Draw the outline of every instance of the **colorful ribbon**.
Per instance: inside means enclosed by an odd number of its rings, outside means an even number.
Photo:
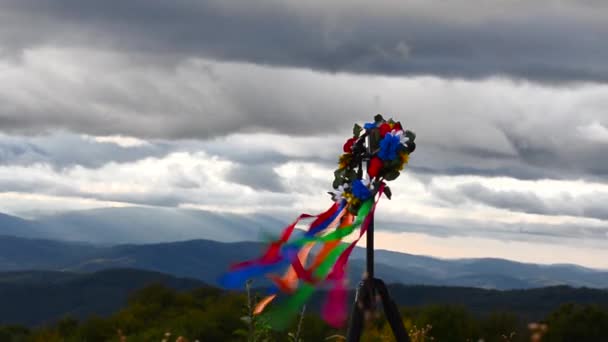
[[[334,204],[324,212],[317,215],[301,214],[296,220],[286,227],[278,238],[271,242],[263,254],[258,258],[232,265],[229,272],[220,279],[220,284],[227,288],[242,289],[248,279],[264,275],[272,284],[267,296],[256,305],[254,312],[259,315],[281,294],[288,295],[285,300],[265,314],[275,328],[285,328],[318,287],[325,285],[330,288],[322,308],[322,316],[331,326],[340,327],[346,320],[346,270],[351,252],[366,232],[373,217],[377,202],[384,193],[390,198],[391,192],[383,182],[396,179],[409,159],[409,154],[415,150],[415,133],[404,129],[400,122],[385,119],[380,115],[376,115],[373,122],[367,123],[362,127],[356,124],[353,128],[353,137],[347,140],[343,147],[344,154],[339,157],[338,168],[334,173],[332,197]],[[304,233],[294,237],[295,228],[303,219],[314,219]],[[360,227],[358,237],[348,245],[342,241]],[[321,247],[309,263],[310,256],[315,246]]]
[[[275,328],[286,328],[293,318],[318,287],[324,283],[332,286],[328,294],[321,316],[332,326],[339,327],[343,325],[346,319],[346,267],[349,256],[356,244],[365,233],[370,222],[377,202],[370,198],[361,204],[356,216],[348,212],[344,202],[335,203],[326,211],[318,215],[302,214],[291,224],[286,227],[278,240],[272,242],[264,254],[259,258],[233,265],[230,272],[224,275],[220,280],[220,284],[227,288],[242,288],[249,278],[265,276],[273,283],[274,287],[271,294],[263,299],[256,305],[254,312],[259,315],[281,293],[290,295],[288,299],[266,314]],[[301,237],[289,241],[297,225],[303,218],[316,218]],[[353,233],[360,226],[359,237],[348,245],[343,244],[343,239]],[[312,249],[317,244],[323,245],[310,264],[306,267],[308,257]],[[279,276],[276,271],[287,266],[287,270],[283,276]],[[379,199],[383,191],[382,185],[377,197]]]

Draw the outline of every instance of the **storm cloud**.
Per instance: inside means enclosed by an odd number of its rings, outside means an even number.
[[[191,57],[198,57],[268,65],[308,68],[330,72],[347,72],[392,75],[414,75],[427,74],[448,77],[478,78],[499,75],[552,82],[569,81],[607,81],[608,69],[604,62],[608,57],[608,50],[603,39],[608,31],[606,4],[598,1],[514,1],[489,4],[482,1],[410,1],[406,2],[380,1],[372,3],[361,1],[336,1],[329,4],[324,1],[216,1],[120,1],[86,2],[75,0],[7,0],[2,3],[3,40],[5,53],[17,54],[34,46],[46,45],[83,46],[120,51],[141,60],[171,64]]]
[[[278,135],[314,138],[318,141],[300,141],[309,158],[319,158],[327,162],[335,159],[335,152],[325,147],[342,144],[338,136],[347,136],[353,122],[364,122],[377,112],[400,119],[419,136],[418,170],[432,173],[505,175],[520,178],[554,178],[607,177],[608,165],[602,154],[608,142],[603,136],[608,126],[608,117],[604,112],[608,90],[605,86],[591,85],[561,88],[497,79],[478,81],[453,81],[430,77],[416,78],[374,77],[358,75],[332,75],[297,69],[287,69],[200,60],[188,62],[171,71],[138,66],[118,55],[106,55],[88,51],[70,51],[43,49],[30,52],[25,64],[5,65],[5,71],[0,77],[0,121],[6,134],[46,134],[55,130],[63,130],[97,136],[120,135],[137,137],[146,140],[212,140],[236,134],[271,133]],[[286,154],[274,148],[269,158],[280,158]],[[224,142],[228,146],[234,143],[229,140]]]
[[[545,199],[533,191],[511,190],[495,190],[478,183],[467,183],[450,190],[434,188],[435,193],[441,198],[455,204],[470,201],[517,212],[546,215],[571,216],[592,218],[600,220],[608,220],[608,208],[605,204],[608,200],[608,191],[590,191],[576,196],[566,192]]]

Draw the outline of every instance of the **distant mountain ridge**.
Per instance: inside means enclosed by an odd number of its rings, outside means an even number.
[[[258,242],[240,242],[228,243],[206,240],[194,240],[178,242],[136,245],[99,246],[79,243],[0,236],[0,271],[31,270],[59,270],[77,272],[92,272],[105,269],[120,268],[133,268],[161,272],[176,276],[194,278],[210,284],[217,284],[217,280],[232,263],[253,258],[259,255],[265,245]],[[480,259],[446,260],[389,251],[377,250],[376,255],[376,274],[389,283],[424,285],[466,286],[493,289],[520,289],[560,285],[581,286],[597,288],[608,288],[608,272],[599,271],[567,265],[538,265],[521,263],[498,259]],[[364,250],[358,247],[353,253],[349,276],[353,285],[360,279],[364,269]]]
[[[4,235],[20,237],[31,238],[44,238],[46,235],[46,233],[42,227],[38,222],[30,220],[26,220],[18,217],[0,213],[0,235]]]
[[[110,245],[132,243],[137,244],[192,240],[201,238],[226,242],[244,241],[254,239],[264,232],[278,232],[285,223],[273,217],[261,214],[245,215],[188,209],[170,208],[123,207],[125,208],[105,208],[76,211],[41,216],[34,220],[27,220],[0,213],[0,235],[68,241],[77,241]]]

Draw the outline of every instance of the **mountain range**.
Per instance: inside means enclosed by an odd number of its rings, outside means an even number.
[[[83,318],[93,315],[105,315],[120,309],[133,291],[154,282],[179,290],[193,289],[218,285],[217,280],[229,268],[230,264],[259,256],[265,246],[263,242],[245,241],[264,232],[267,236],[276,234],[283,225],[283,221],[263,215],[220,214],[195,210],[144,208],[108,208],[40,216],[34,221],[0,213],[0,324],[18,323],[32,326],[52,322],[64,316]],[[433,304],[462,304],[477,313],[484,314],[497,310],[512,311],[529,320],[539,319],[564,302],[589,303],[608,305],[608,272],[574,265],[541,265],[489,258],[477,259],[443,259],[382,250],[375,250],[375,273],[390,285],[392,295],[399,304],[410,306]],[[365,267],[365,249],[355,248],[351,257],[349,276],[353,287],[361,277]],[[311,307],[319,306],[321,292],[311,301]],[[253,283],[257,288],[269,285],[264,280]]]
[[[125,267],[161,272],[180,277],[189,277],[217,286],[217,280],[230,264],[257,257],[265,246],[259,242],[242,242],[263,233],[271,234],[278,232],[284,222],[269,216],[228,214],[196,210],[132,207],[87,210],[40,216],[35,220],[28,220],[0,213],[0,271],[39,270],[86,272]],[[389,283],[459,286],[467,286],[496,289],[518,289],[562,285],[608,288],[608,272],[590,269],[574,265],[540,265],[488,258],[480,259],[444,259],[380,250],[375,252],[376,274]],[[365,254],[363,249],[356,247],[351,258],[350,278],[353,285],[363,275]]]
[[[46,270],[80,272],[92,272],[105,269],[120,268],[133,268],[161,272],[180,277],[189,277],[217,286],[217,280],[233,263],[253,258],[259,255],[265,245],[259,242],[237,242],[229,243],[207,240],[193,240],[177,242],[138,245],[132,244],[103,246],[86,243],[23,238],[0,235],[0,271],[35,270]],[[389,251],[377,250],[376,255],[376,274],[388,283],[431,285],[464,286],[498,289],[518,289],[562,285],[608,288],[608,272],[598,271],[570,265],[540,265],[521,263],[498,259],[478,259],[446,260]],[[353,253],[349,275],[351,280],[360,279],[365,267],[365,250],[357,247]],[[267,285],[260,281],[259,286]]]

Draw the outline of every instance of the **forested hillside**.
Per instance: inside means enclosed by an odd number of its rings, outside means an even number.
[[[248,309],[246,292],[227,292],[191,279],[181,279],[154,272],[124,269],[103,271],[91,274],[80,274],[60,272],[12,272],[0,274],[0,341],[121,341],[121,335],[129,341],[161,341],[169,331],[171,342],[182,336],[189,341],[244,341],[253,330],[261,342],[265,336],[271,341],[290,341],[287,333],[296,333],[297,319],[288,331],[273,332],[263,319],[253,319],[254,325],[248,326]],[[400,306],[407,326],[413,334],[432,336],[437,341],[464,341],[483,337],[485,341],[528,341],[530,336],[529,323],[540,322],[549,326],[546,335],[546,341],[597,341],[599,337],[608,334],[608,291],[581,288],[553,287],[539,289],[502,291],[471,288],[392,285],[389,290]],[[319,306],[324,294],[319,292],[307,307],[300,336],[302,341],[321,341],[332,335],[344,335],[346,331],[330,329],[318,316]],[[385,341],[380,337],[389,334],[389,330],[382,318],[369,322],[364,341]],[[263,290],[251,289],[250,294],[253,302]]]
[[[285,331],[273,331],[262,316],[251,316],[247,302],[247,295],[242,293],[227,293],[215,288],[205,287],[183,292],[179,292],[162,285],[151,285],[130,295],[124,307],[108,317],[91,317],[85,320],[78,320],[67,315],[55,323],[32,329],[16,325],[0,326],[0,341],[43,341],[48,342],[71,341],[241,341],[306,341],[340,340],[346,331],[330,329],[313,310],[308,310]],[[404,322],[414,341],[464,341],[529,341],[532,334],[544,334],[543,341],[602,341],[602,337],[608,335],[608,309],[597,305],[563,304],[544,316],[542,323],[529,321],[512,312],[498,310],[483,314],[476,314],[463,305],[444,305],[402,307]],[[383,318],[368,320],[363,341],[391,341],[389,328]]]

